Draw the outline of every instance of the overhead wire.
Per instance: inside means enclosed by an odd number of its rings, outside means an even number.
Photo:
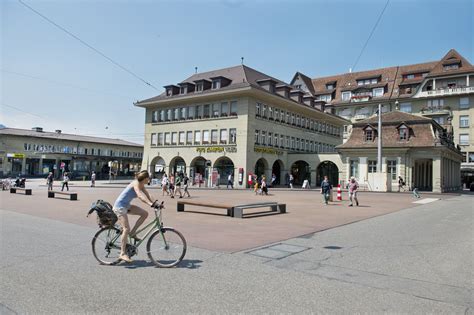
[[[67,34],[78,41],[85,46],[92,50],[106,59],[110,62],[131,75],[145,84],[159,92],[159,89],[135,73],[111,58],[104,53],[99,50],[86,42],[62,26],[53,21],[49,18],[35,9],[30,6],[21,0],[16,0],[21,4],[48,22]]]

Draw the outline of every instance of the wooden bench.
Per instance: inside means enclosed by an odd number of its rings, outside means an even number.
[[[48,198],[54,198],[56,194],[65,195],[69,196],[70,198],[70,200],[77,200],[77,193],[75,192],[71,192],[65,191],[67,192],[61,191],[55,191],[51,190],[49,191],[48,192]]]
[[[177,203],[177,211],[179,212],[183,212],[185,208],[185,205],[201,206],[205,207],[214,208],[226,209],[227,211],[227,216],[233,216],[233,207],[229,205],[219,204],[206,202],[192,201],[183,201],[179,200]]]
[[[10,193],[16,193],[18,191],[24,191],[25,193],[25,195],[32,195],[32,189],[23,188],[15,187],[11,187],[10,189]]]
[[[270,207],[272,212],[286,213],[286,204],[279,204],[275,202],[263,202],[259,203],[247,204],[242,205],[238,205],[233,207],[233,217],[242,218],[243,218],[243,210],[248,209],[255,208],[259,208]]]

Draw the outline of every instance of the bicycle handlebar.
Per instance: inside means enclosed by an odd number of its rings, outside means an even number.
[[[156,200],[151,206],[152,208],[159,209],[163,209],[164,207],[164,201],[161,202],[161,204],[158,204],[158,200]]]

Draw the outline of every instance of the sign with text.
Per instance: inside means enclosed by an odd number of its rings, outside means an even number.
[[[224,152],[231,153],[235,153],[237,152],[237,148],[235,147],[220,147],[214,146],[216,147],[200,147],[196,148],[196,151],[200,153],[220,153]]]

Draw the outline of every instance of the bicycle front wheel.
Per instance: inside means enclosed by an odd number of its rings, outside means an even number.
[[[183,236],[180,232],[172,228],[166,227],[154,232],[150,237],[147,243],[147,252],[148,256],[153,263],[159,267],[169,268],[175,266],[181,262],[185,255],[187,247],[185,238]]]
[[[114,227],[105,227],[97,232],[94,237],[92,241],[92,249],[94,257],[98,260],[100,264],[107,265],[113,265],[118,263],[121,250],[121,231]]]

